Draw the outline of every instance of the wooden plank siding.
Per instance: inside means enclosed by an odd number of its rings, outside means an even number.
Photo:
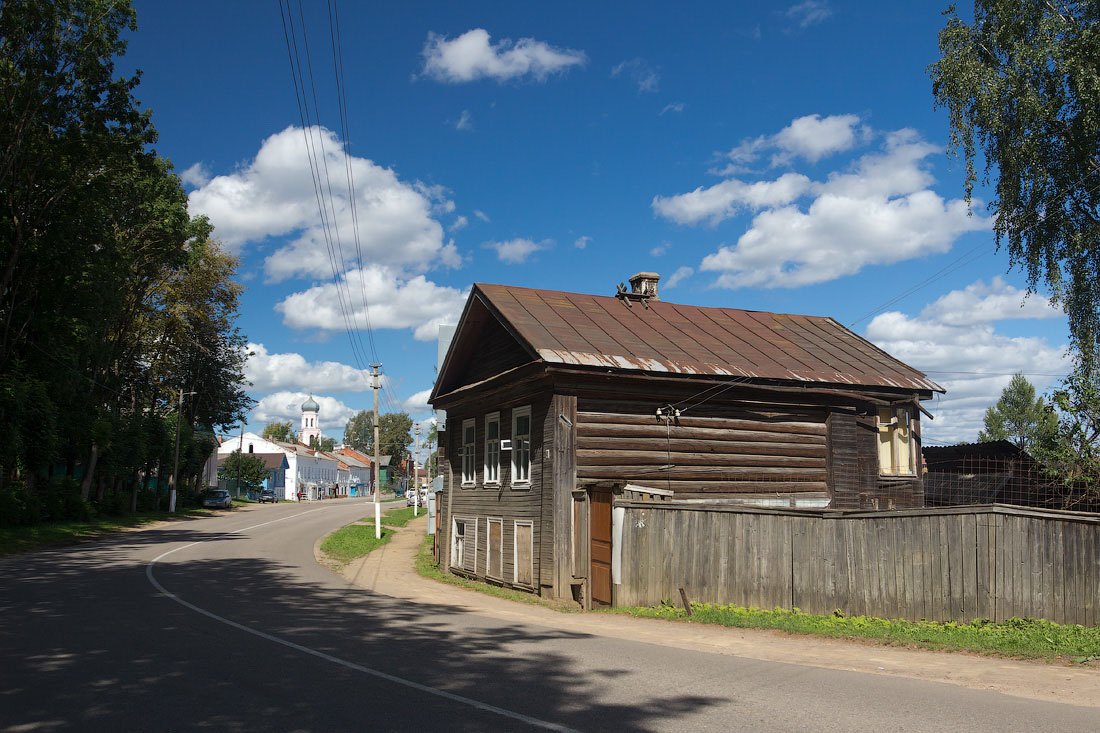
[[[503,393],[498,401],[479,400],[476,404],[461,404],[448,407],[445,453],[442,463],[446,480],[446,508],[449,519],[441,537],[443,556],[449,558],[451,525],[454,518],[469,518],[478,522],[476,566],[465,572],[459,567],[450,570],[498,584],[534,591],[553,564],[553,547],[550,541],[554,519],[544,506],[544,498],[554,495],[550,489],[552,461],[545,452],[553,450],[553,432],[546,432],[551,401],[549,396],[524,392],[508,398]],[[501,439],[514,441],[512,419],[515,409],[528,406],[531,410],[530,465],[530,483],[526,485],[512,482],[512,451],[500,451],[499,484],[485,483],[485,445],[486,415],[499,412]],[[516,583],[516,521],[532,522],[533,575],[531,584]],[[461,479],[463,444],[463,420],[475,419],[475,480],[473,485],[463,485]],[[501,534],[500,575],[496,577],[487,574],[488,522],[490,518],[500,521]]]
[[[1064,624],[1096,625],[1098,581],[1100,577],[1100,517],[1064,512],[1027,510],[1001,505],[901,510],[877,513],[771,509],[720,504],[616,500],[625,511],[621,548],[622,583],[614,588],[616,605],[653,605],[677,596],[682,586],[692,601],[770,608],[777,606],[824,614],[838,610],[848,615],[967,622],[980,617],[1000,621],[1016,616],[1037,617]]]

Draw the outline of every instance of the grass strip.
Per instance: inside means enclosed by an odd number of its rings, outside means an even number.
[[[394,533],[392,528],[383,526],[380,539],[375,536],[375,528],[372,521],[369,525],[365,524],[352,524],[337,530],[325,538],[320,547],[321,551],[334,560],[343,564],[367,554],[390,541]]]
[[[545,607],[556,611],[570,613],[581,611],[576,603],[548,600],[527,592],[507,588],[466,578],[441,571],[433,558],[433,536],[426,535],[415,560],[414,566],[417,573],[423,577],[443,583],[483,593],[507,600]]]
[[[1041,619],[1012,618],[1000,623],[978,618],[970,623],[894,620],[863,616],[845,616],[837,611],[830,615],[819,615],[778,608],[774,610],[705,603],[691,603],[692,616],[688,617],[682,608],[667,602],[657,607],[629,607],[610,609],[614,612],[641,617],[658,618],[731,627],[781,630],[791,634],[805,634],[836,638],[873,641],[886,645],[895,645],[947,651],[959,651],[1081,664],[1100,661],[1100,627],[1055,624]]]
[[[384,512],[382,519],[384,526],[401,527],[406,526],[412,519],[421,517],[426,513],[425,509],[421,508],[417,517],[413,517],[413,508],[408,507],[388,510]],[[366,521],[373,522],[373,517],[369,517]]]
[[[210,515],[210,511],[198,508],[178,509],[174,514],[166,511],[144,513],[130,516],[114,517],[101,517],[80,521],[49,522],[35,525],[0,528],[0,556],[33,551],[53,547],[72,545],[97,540],[115,533],[161,521],[171,521]]]

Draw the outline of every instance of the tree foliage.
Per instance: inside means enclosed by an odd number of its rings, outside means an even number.
[[[390,455],[396,461],[407,455],[409,446],[414,442],[411,433],[413,422],[407,412],[383,413],[379,424],[379,455]],[[344,444],[366,455],[373,455],[374,449],[373,422],[373,411],[362,410],[351,418],[345,427]]]
[[[293,443],[297,442],[297,435],[293,429],[292,422],[285,422],[266,423],[261,436],[266,439],[280,442]]]
[[[938,36],[942,58],[930,67],[936,106],[948,108],[951,128],[951,149],[964,155],[967,167],[966,194],[968,202],[979,179],[979,153],[984,159],[983,182],[996,181],[991,203],[998,246],[1006,242],[1011,264],[1025,270],[1031,290],[1043,281],[1068,315],[1073,345],[1087,361],[1094,358],[1100,329],[1100,61],[1100,4],[1093,0],[976,0],[973,24],[964,23],[953,6],[946,12],[949,20]]]
[[[310,447],[314,449],[326,452],[330,452],[335,449],[336,443],[336,439],[322,435],[318,440],[318,436],[310,436]]]
[[[227,455],[219,469],[219,476],[227,481],[236,482],[239,478],[240,486],[251,488],[259,487],[269,475],[262,459],[254,455],[248,454],[242,454],[239,450],[235,450]]]
[[[134,95],[140,76],[116,77],[114,63],[125,51],[124,33],[136,30],[135,13],[126,0],[10,0],[0,4],[0,263],[0,420],[9,438],[0,447],[0,490],[15,482],[30,490],[42,477],[83,473],[81,495],[100,501],[130,487],[135,507],[138,488],[170,473],[179,394],[185,392],[181,427],[180,476],[197,477],[213,443],[213,428],[236,422],[251,404],[244,388],[245,339],[235,327],[241,289],[234,279],[238,262],[215,242],[209,222],[188,216],[186,195],[169,162],[155,153],[156,131]]]
[[[1017,372],[1003,391],[997,403],[987,409],[984,419],[984,430],[979,433],[979,440],[985,441],[1008,440],[1023,450],[1033,454],[1036,448],[1050,440],[1056,432],[1058,420],[1053,411],[1041,396],[1037,396],[1035,387],[1021,374]]]
[[[1058,424],[1055,432],[1044,444],[1039,456],[1060,481],[1077,490],[1067,493],[1076,501],[1086,500],[1094,505],[1100,498],[1100,365],[1078,358],[1074,370],[1053,393],[1051,399],[1058,412]]]

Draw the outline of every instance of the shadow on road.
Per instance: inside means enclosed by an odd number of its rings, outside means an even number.
[[[0,730],[127,729],[210,727],[229,730],[324,730],[361,729],[403,730],[423,726],[448,730],[516,729],[522,723],[342,666],[250,634],[179,605],[156,590],[145,577],[146,562],[134,559],[139,552],[149,557],[151,548],[210,539],[203,555],[239,555],[247,538],[173,526],[76,547],[6,558],[0,568]],[[171,592],[210,613],[341,660],[529,716],[578,729],[656,730],[687,714],[730,702],[723,697],[665,694],[637,674],[639,661],[624,658],[625,642],[550,629],[502,623],[450,607],[416,604],[345,587],[335,576],[330,582],[307,580],[296,569],[261,557],[176,561],[174,555],[155,567],[156,579]]]

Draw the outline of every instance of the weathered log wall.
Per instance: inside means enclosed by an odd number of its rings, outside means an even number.
[[[691,600],[768,608],[781,607],[826,614],[838,609],[849,615],[966,622],[979,617],[1000,621],[1014,616],[1043,618],[1059,623],[1100,624],[1100,517],[996,505],[869,513],[774,510],[760,508],[657,502],[618,501],[625,511],[621,544],[622,583],[613,587],[615,605],[652,605],[677,596],[682,586]]]

